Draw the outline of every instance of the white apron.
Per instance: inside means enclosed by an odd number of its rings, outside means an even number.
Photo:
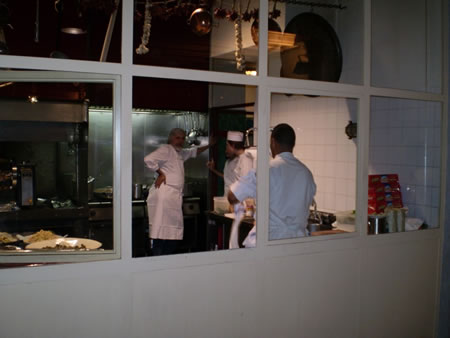
[[[147,201],[150,229],[150,238],[155,239],[183,240],[183,231],[182,196],[182,189],[178,189],[166,184],[162,184],[157,190],[153,184],[150,190]]]

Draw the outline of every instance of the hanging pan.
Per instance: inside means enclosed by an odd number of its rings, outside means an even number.
[[[335,82],[339,81],[342,68],[342,53],[340,44],[337,36],[331,25],[323,17],[311,12],[305,12],[294,17],[287,25],[284,31],[285,34],[295,34],[295,43],[293,47],[282,47],[280,52],[282,65],[280,75],[282,77],[305,79],[323,81]]]

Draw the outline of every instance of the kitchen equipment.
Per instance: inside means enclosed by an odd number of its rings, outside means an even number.
[[[110,200],[113,198],[113,188],[112,186],[108,186],[106,187],[94,189],[94,196],[101,199]]]
[[[12,167],[13,176],[17,180],[16,191],[16,202],[19,207],[27,207],[36,205],[35,186],[35,169],[34,165],[30,164],[23,163]]]
[[[134,184],[133,185],[133,199],[138,200],[142,198],[142,184],[136,183]]]
[[[214,207],[214,212],[221,214],[224,214],[230,211],[230,205],[227,199],[227,197],[223,196],[215,196],[217,197],[213,197]]]
[[[282,46],[280,51],[281,55],[282,66],[280,72],[281,77],[297,78],[324,81],[336,82],[339,80],[342,68],[342,53],[340,44],[337,36],[333,28],[327,21],[317,14],[310,12],[305,12],[294,17],[287,25],[283,34],[295,34],[295,43],[294,47],[286,47]]]
[[[90,201],[92,200],[94,196],[93,192],[94,190],[94,186],[95,178],[91,176],[88,176],[87,180],[88,190],[87,188],[88,194],[88,201]]]
[[[276,36],[282,35],[281,31],[282,31],[279,25],[274,19],[270,18],[268,20],[268,47],[270,48],[277,47],[273,42],[273,41],[277,41]],[[259,38],[259,20],[255,19],[252,24],[251,29],[251,35],[252,39],[256,46],[257,44],[258,46]]]
[[[212,17],[210,13],[210,12],[203,8],[197,8],[197,9],[193,11],[190,17],[187,22],[191,29],[196,35],[201,36],[208,34],[211,30],[212,26]]]
[[[373,215],[369,215],[368,218],[368,234],[379,234],[388,232],[387,228],[386,215],[382,214],[375,214]]]

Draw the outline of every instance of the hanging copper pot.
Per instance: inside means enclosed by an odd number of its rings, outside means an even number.
[[[211,30],[212,26],[212,18],[210,12],[203,8],[197,8],[197,9],[193,11],[189,19],[188,20],[188,24],[191,28],[191,29],[196,35],[201,36],[208,34]]]

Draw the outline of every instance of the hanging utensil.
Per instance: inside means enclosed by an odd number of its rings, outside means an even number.
[[[60,0],[56,0],[58,1],[55,1],[55,10],[58,14],[57,15],[57,29],[55,42],[56,46],[56,49],[50,53],[50,57],[55,58],[69,59],[68,58],[68,56],[64,53],[60,51],[59,52],[60,40],[61,33],[62,19],[62,14],[63,6]]]
[[[212,26],[212,17],[209,11],[203,8],[198,8],[193,11],[190,17],[187,22],[191,29],[196,35],[201,36],[208,34],[211,30]]]
[[[35,28],[35,33],[34,42],[37,43],[39,42],[39,0],[36,0],[36,11]]]

